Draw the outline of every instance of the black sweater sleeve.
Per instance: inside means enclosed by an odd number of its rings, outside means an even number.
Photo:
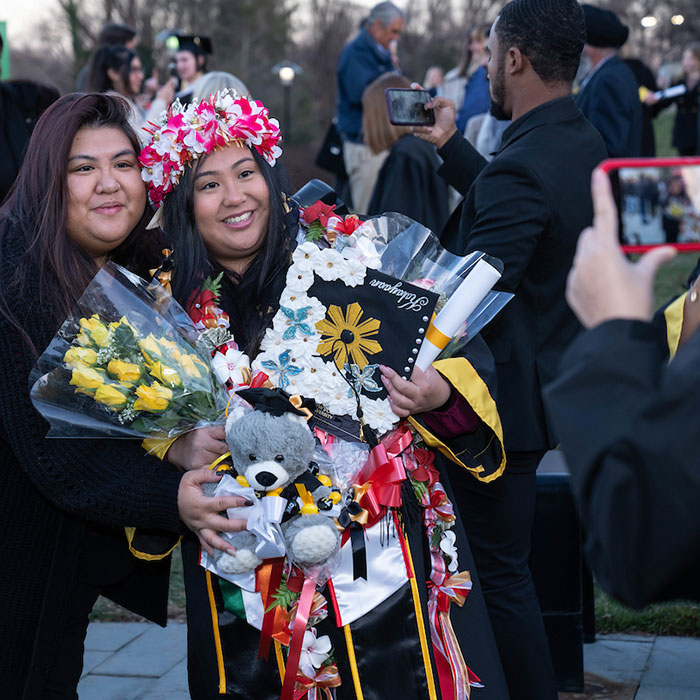
[[[21,468],[34,485],[47,499],[66,512],[108,526],[132,526],[180,532],[177,506],[177,493],[181,476],[173,466],[146,455],[137,441],[106,439],[46,439],[48,425],[32,406],[27,381],[33,365],[32,353],[16,328],[0,316],[0,386],[2,393],[0,404],[0,446],[4,468]]]
[[[487,164],[486,159],[482,157],[460,133],[456,131],[438,152],[443,162],[437,173],[461,194],[465,195],[476,178]]]
[[[638,607],[654,601],[675,598],[700,599],[700,518],[697,513],[700,496],[700,334],[696,334],[668,365],[664,334],[653,324],[621,320],[605,323],[579,337],[563,357],[561,376],[546,389],[547,405],[564,450],[582,515],[588,557],[602,586],[627,604]]]

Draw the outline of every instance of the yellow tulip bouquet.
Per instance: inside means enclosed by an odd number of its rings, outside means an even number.
[[[32,391],[33,404],[51,424],[50,437],[120,436],[147,437],[170,437],[195,427],[216,422],[222,418],[228,397],[210,366],[208,352],[197,347],[198,332],[187,314],[159,284],[149,284],[115,264],[110,263],[100,270],[37,363]]]

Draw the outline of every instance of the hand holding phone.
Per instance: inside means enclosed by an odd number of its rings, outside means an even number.
[[[427,90],[415,90],[408,88],[386,88],[385,93],[390,124],[401,126],[431,126],[435,124],[435,116],[432,109],[426,109],[425,105],[432,101],[432,97]]]
[[[603,162],[600,167],[610,178],[612,189],[619,215],[619,229],[620,241],[626,253],[639,253],[659,245],[669,245],[681,251],[700,251],[700,158],[696,157],[673,158],[613,159]]]

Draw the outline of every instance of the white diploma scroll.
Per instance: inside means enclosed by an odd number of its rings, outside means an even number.
[[[425,371],[438,356],[462,325],[500,278],[502,273],[489,263],[485,258],[481,258],[448,300],[443,308],[431,323],[426,333],[416,360],[416,366]]]

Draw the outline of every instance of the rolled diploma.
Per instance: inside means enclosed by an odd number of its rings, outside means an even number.
[[[425,371],[437,357],[464,322],[501,277],[501,273],[482,257],[475,265],[464,280],[448,300],[443,308],[431,323],[424,338],[416,360],[416,366]]]

